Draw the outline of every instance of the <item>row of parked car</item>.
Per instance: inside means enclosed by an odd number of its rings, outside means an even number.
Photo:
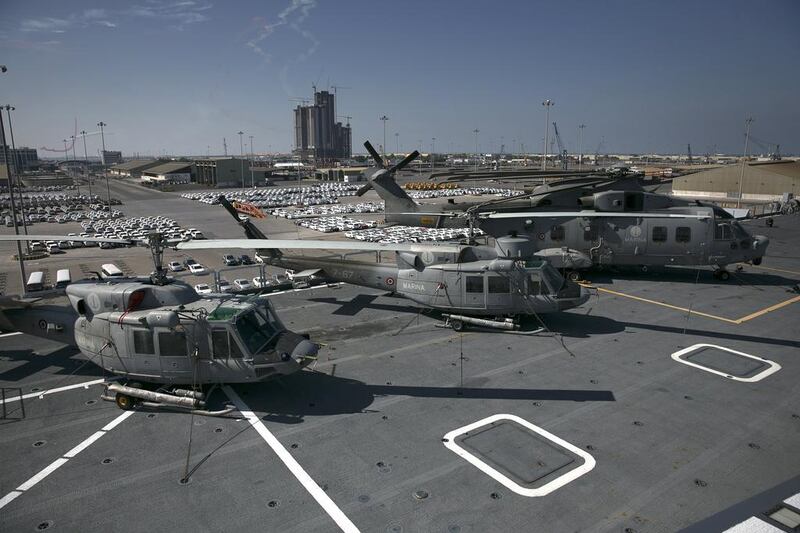
[[[371,229],[362,231],[348,231],[344,233],[345,237],[362,241],[385,243],[424,242],[437,242],[448,241],[467,237],[469,232],[468,228],[432,228],[401,226],[392,226],[388,227]],[[475,228],[473,234],[477,236],[485,234],[480,228]]]
[[[524,194],[523,190],[516,190],[504,188],[488,187],[470,187],[468,188],[444,189],[417,191],[406,191],[409,196],[414,199],[426,199],[459,196],[469,196],[492,195],[500,197],[509,197]]]
[[[221,193],[230,201],[237,201],[247,203],[260,208],[267,208],[291,206],[312,206],[336,203],[340,197],[354,196],[359,187],[358,185],[335,182],[331,182],[305,187],[272,187],[219,192],[191,192],[180,195],[184,198],[215,206],[218,202],[218,197]]]
[[[161,233],[168,239],[186,241],[194,239],[205,239],[204,234],[196,228],[183,229],[174,219],[161,215],[155,216],[137,217],[109,220],[103,220],[81,223],[82,228],[87,232],[92,232],[98,237],[139,240],[145,240],[150,233],[155,232]]]
[[[280,208],[271,211],[271,215],[289,219],[322,217],[358,213],[382,213],[384,210],[384,203],[363,202],[361,203],[335,204],[331,205],[314,206],[300,209],[290,209]]]
[[[377,222],[366,220],[359,220],[347,217],[335,216],[330,217],[325,217],[299,220],[295,221],[297,225],[320,232],[327,233],[343,231],[360,230],[377,227]]]

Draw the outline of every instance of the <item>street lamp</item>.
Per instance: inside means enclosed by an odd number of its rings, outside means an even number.
[[[239,130],[238,134],[240,137],[240,157],[241,165],[240,163],[241,169],[241,181],[243,188],[244,186],[244,169],[243,162],[244,164],[243,155],[243,136],[244,132]]]
[[[20,155],[16,151],[13,130],[12,118],[10,112],[16,108],[7,104],[5,107],[9,124],[9,130],[11,141],[11,148],[12,158],[14,165],[13,169],[16,177],[19,196],[21,216],[22,216],[23,230],[26,235],[28,235],[22,187],[22,182],[20,181],[19,166],[21,159]],[[25,249],[29,249],[29,243],[26,241]],[[9,193],[13,193],[13,191],[10,187]]]
[[[251,187],[255,187],[254,180],[253,161],[254,157],[253,144],[253,135],[249,135],[250,145],[250,162],[249,164],[251,172]]]
[[[546,124],[544,144],[542,164],[541,170],[546,170],[546,165],[548,153],[547,152],[547,145],[549,133],[549,111],[550,107],[554,105],[554,101],[548,99],[541,103],[546,109]]]
[[[435,144],[436,138],[432,136],[432,143],[431,158],[432,164],[431,171],[435,170]]]
[[[5,131],[2,113],[0,113],[0,145],[2,145],[3,154],[6,167],[7,179],[9,190],[9,194],[12,213],[14,230],[16,235],[19,235],[19,231],[17,221],[16,203],[14,198],[13,189],[13,185],[11,169],[10,165],[8,147],[6,142]],[[24,257],[22,251],[22,241],[17,241],[18,258],[19,262],[21,279],[21,285],[24,291],[27,280],[24,265]],[[2,71],[5,72],[5,67]]]
[[[76,170],[74,166],[77,162],[77,157],[75,151],[75,146],[76,138],[73,134],[72,136],[70,136],[72,151],[72,160],[73,180],[76,186],[76,190],[78,195],[80,195],[80,184]]]
[[[386,152],[386,122],[390,119],[385,115],[383,115],[380,119],[383,123],[383,156],[385,160]]]
[[[80,133],[83,139],[85,162],[85,169],[88,182],[90,203],[92,200],[91,176],[89,170],[88,155],[86,141],[86,137],[87,133],[84,129]]]
[[[479,128],[478,130],[477,128],[472,131],[475,135],[475,172],[477,172],[478,168],[478,140]]]
[[[395,132],[394,137],[395,135],[396,143],[396,153],[400,153],[399,138],[399,133],[397,132]]]
[[[109,180],[108,176],[108,172],[105,158],[106,156],[106,152],[104,140],[104,127],[108,125],[102,121],[96,124],[100,127],[102,144],[102,154],[101,152],[103,168],[107,187],[107,204],[110,208],[111,202]]]
[[[578,127],[579,131],[578,132],[578,137],[579,157],[579,171],[582,170],[582,133],[586,126],[585,124],[580,124]]]
[[[748,117],[745,122],[746,124],[746,131],[745,138],[744,153],[742,161],[742,165],[739,183],[739,192],[737,200],[737,208],[741,207],[740,206],[743,193],[743,182],[744,176],[747,157],[748,142],[749,138],[749,133],[751,124],[754,120],[752,117]]]

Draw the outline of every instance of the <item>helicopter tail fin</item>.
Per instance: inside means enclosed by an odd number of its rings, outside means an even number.
[[[218,198],[219,203],[224,207],[244,230],[245,234],[248,239],[262,239],[266,240],[269,238],[246,217],[242,218],[236,209],[224,195],[220,195]],[[261,257],[278,258],[283,254],[277,249],[269,249],[267,250],[257,250],[257,255]]]
[[[419,206],[397,183],[391,174],[385,171],[379,170],[370,181],[368,185],[375,190],[381,199],[385,201],[386,222],[391,223],[402,223],[404,218],[398,214],[403,213],[414,213],[420,210]]]

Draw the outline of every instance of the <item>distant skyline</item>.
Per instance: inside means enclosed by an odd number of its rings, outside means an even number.
[[[363,152],[363,140],[383,144],[382,116],[386,114],[386,151],[430,151],[435,137],[435,152],[474,152],[476,127],[480,151],[520,152],[541,153],[545,127],[544,99],[554,100],[549,119],[556,122],[568,151],[578,152],[578,126],[584,123],[582,151],[632,153],[685,153],[689,143],[695,156],[709,152],[742,153],[746,117],[753,117],[752,139],[781,144],[781,153],[800,153],[800,30],[800,2],[793,0],[742,1],[525,1],[397,2],[309,0],[251,1],[188,0],[78,1],[71,2],[6,0],[0,4],[0,63],[9,68],[0,78],[0,105],[12,104],[16,146],[37,147],[41,156],[58,155],[40,148],[63,149],[63,140],[80,131],[95,132],[98,121],[106,122],[106,147],[126,154],[222,154],[225,136],[229,154],[240,154],[239,130],[245,145],[252,134],[255,153],[290,151],[293,145],[293,98],[312,98],[312,85],[337,92],[337,116],[351,118],[354,152]],[[87,137],[90,156],[99,153],[100,135]],[[765,151],[756,144],[749,152]]]

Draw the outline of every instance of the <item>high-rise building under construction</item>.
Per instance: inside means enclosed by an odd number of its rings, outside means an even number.
[[[317,162],[327,162],[349,158],[352,152],[351,129],[349,123],[343,126],[341,122],[336,122],[335,95],[327,91],[314,91],[314,103],[310,105],[298,105],[295,109],[295,153],[305,160],[313,160]]]

